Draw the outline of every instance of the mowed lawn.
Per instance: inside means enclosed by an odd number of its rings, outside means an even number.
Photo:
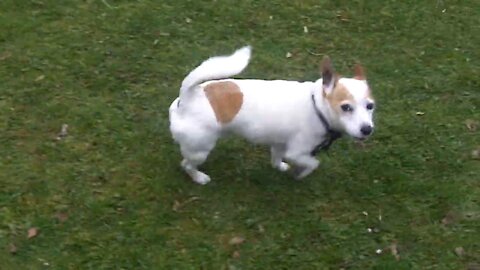
[[[457,1],[408,1],[324,0],[286,1],[88,0],[1,0],[0,9],[0,269],[480,269],[480,1]],[[253,146],[238,138],[222,140],[203,167],[212,177],[212,182],[205,186],[194,184],[179,167],[180,154],[168,131],[168,106],[177,97],[179,85],[187,73],[209,56],[229,53],[246,44],[254,47],[251,64],[240,78],[315,80],[319,77],[319,63],[324,55],[329,55],[340,73],[350,77],[354,63],[361,61],[368,71],[369,82],[377,101],[376,130],[372,138],[362,144],[344,138],[320,155],[322,166],[304,181],[296,181],[270,167],[268,147]],[[69,125],[65,132],[60,132],[63,124]]]

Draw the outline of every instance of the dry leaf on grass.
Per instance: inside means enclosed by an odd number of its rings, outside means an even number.
[[[59,212],[55,214],[55,218],[61,223],[64,223],[68,218],[68,214],[65,212]]]
[[[392,243],[394,244],[390,245],[390,249],[392,254],[395,258],[397,261],[401,258],[400,257],[397,247],[397,244],[396,243]]]
[[[465,255],[465,251],[463,247],[456,247],[454,251],[455,251],[455,254],[459,257],[463,257]]]
[[[178,212],[180,208],[181,205],[176,199],[173,204],[172,209],[173,211]]]
[[[64,138],[68,135],[68,124],[62,124],[61,129],[58,135],[57,136],[56,140],[60,140]]]
[[[240,252],[238,251],[234,251],[232,255],[233,258],[239,258],[240,256]]]
[[[38,228],[34,227],[33,227],[29,229],[28,232],[27,238],[30,239],[31,239],[37,236],[39,232]]]
[[[469,270],[480,270],[480,264],[478,263],[470,263],[468,264],[466,269]]]
[[[348,22],[350,20],[348,14],[344,12],[338,12],[336,15],[337,19],[338,19],[343,22]]]
[[[0,55],[0,61],[2,61],[12,56],[13,55],[9,52],[5,52],[1,54]]]
[[[472,158],[478,160],[480,159],[480,147],[479,147],[476,149],[472,150],[471,155]]]
[[[265,231],[265,229],[263,225],[259,224],[258,227],[258,232],[260,233],[264,233]]]
[[[37,82],[43,80],[45,77],[45,75],[41,75],[39,76],[34,80]]]
[[[453,211],[449,211],[449,213],[448,211],[443,219],[442,217],[441,223],[446,226],[454,223],[459,219],[458,214]]]
[[[468,130],[472,132],[476,131],[478,127],[479,122],[472,119],[467,119],[465,122],[465,124]]]
[[[18,250],[17,246],[15,244],[11,243],[9,246],[9,252],[12,254],[16,254]]]
[[[242,244],[245,240],[244,238],[239,236],[234,236],[236,237],[231,238],[229,242],[229,245],[237,245]]]
[[[319,53],[309,50],[307,50],[308,53],[315,56],[321,56],[324,54]]]
[[[172,208],[173,211],[178,212],[185,206],[190,203],[191,203],[200,199],[200,198],[195,196],[188,199],[183,202],[178,202],[180,201],[175,200],[173,205]]]

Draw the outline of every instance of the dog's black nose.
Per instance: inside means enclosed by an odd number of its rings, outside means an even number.
[[[368,125],[364,125],[366,126],[362,126],[361,129],[361,133],[366,136],[370,135],[371,134],[373,130],[372,126]]]

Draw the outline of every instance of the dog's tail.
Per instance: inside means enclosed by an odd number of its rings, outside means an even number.
[[[228,78],[242,72],[247,66],[249,62],[251,54],[251,46],[246,46],[236,51],[231,55],[211,57],[189,73],[183,81],[180,90],[180,100],[185,100],[188,96],[191,89],[204,82],[211,80]]]

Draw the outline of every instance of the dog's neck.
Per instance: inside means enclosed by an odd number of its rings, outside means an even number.
[[[325,128],[329,128],[331,130],[340,131],[339,128],[337,121],[336,121],[329,103],[328,102],[323,93],[321,80],[320,80],[315,83],[315,86],[313,90],[312,88],[312,94],[314,102],[312,105],[316,111],[322,115],[325,120],[327,124],[323,123],[323,120],[319,119],[319,121],[321,121]]]
[[[327,101],[323,97],[323,93],[315,89],[311,94],[312,106],[315,112],[317,119],[321,124],[325,132],[324,140],[313,148],[310,154],[312,156],[314,156],[323,150],[328,151],[329,147],[338,139],[342,136],[341,132],[333,126],[334,122],[328,119],[332,119],[331,114],[331,109]],[[320,95],[316,93],[320,92]],[[328,113],[328,116],[325,115]],[[320,106],[317,104],[321,104]]]

